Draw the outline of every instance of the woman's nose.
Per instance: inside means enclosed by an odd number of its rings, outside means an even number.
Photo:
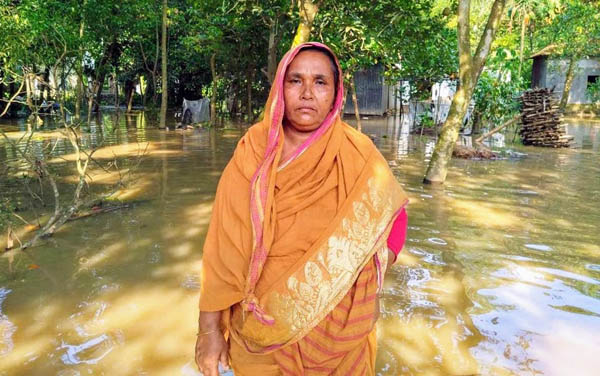
[[[312,85],[306,84],[304,85],[303,85],[301,93],[301,99],[311,99],[313,98],[312,89]]]

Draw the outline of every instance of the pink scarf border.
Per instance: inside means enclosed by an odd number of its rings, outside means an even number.
[[[278,168],[273,169],[273,165],[277,163],[281,169],[297,158],[320,138],[335,122],[341,112],[344,94],[343,79],[340,64],[335,55],[328,46],[317,42],[309,42],[300,45],[286,53],[280,63],[272,89],[275,95],[269,110],[270,120],[267,144],[263,161],[256,170],[251,181],[250,208],[253,236],[253,250],[246,282],[245,297],[241,304],[244,311],[252,312],[259,321],[266,325],[274,325],[274,319],[261,308],[257,298],[254,293],[269,251],[264,242],[264,227],[265,215],[268,215],[267,201],[270,185]],[[333,107],[319,128],[284,161],[280,161],[283,137],[283,128],[282,124],[285,107],[283,87],[287,69],[293,60],[301,50],[313,46],[328,50],[334,58],[339,74],[336,97],[334,101]]]

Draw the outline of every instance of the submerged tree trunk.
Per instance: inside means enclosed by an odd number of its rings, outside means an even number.
[[[98,112],[101,101],[102,90],[104,85],[105,77],[105,73],[100,73],[99,77],[95,80],[93,87],[95,91],[91,96],[95,96],[95,100],[93,100],[93,112]],[[104,68],[105,67],[100,68],[103,70]]]
[[[569,61],[568,69],[567,69],[564,87],[561,97],[560,106],[560,111],[563,112],[565,111],[568,101],[570,91],[572,86],[577,58],[574,56],[572,56]]]
[[[127,109],[126,111],[127,113],[131,113],[132,112],[132,108],[134,96],[135,91],[136,90],[132,89],[129,94],[128,97],[127,105]]]
[[[116,71],[113,75],[114,93],[114,102],[115,110],[118,111],[120,106],[119,99],[118,79],[118,77]]]
[[[126,107],[126,112],[129,113],[132,111],[132,106],[135,90],[134,80],[128,79],[125,82],[125,86],[124,91],[125,89]]]
[[[102,89],[104,85],[105,80],[108,67],[111,62],[116,62],[120,54],[120,47],[117,42],[113,41],[105,50],[96,70],[94,81],[92,87],[92,91],[91,96],[95,98],[95,103],[92,97],[93,110],[94,112],[98,111],[101,100]]]
[[[448,164],[452,156],[452,151],[458,139],[458,135],[469,106],[475,85],[483,69],[502,16],[506,0],[494,0],[487,23],[479,41],[475,55],[471,55],[471,27],[470,22],[471,0],[460,0],[458,6],[458,43],[459,65],[459,87],[454,95],[447,118],[443,125],[426,173],[423,182],[427,184],[435,183],[442,184],[446,179],[448,172]]]
[[[146,97],[148,89],[148,85],[147,80],[144,75],[140,75],[139,80],[140,90],[142,97],[142,105],[144,108],[145,110],[146,104]]]
[[[252,123],[253,119],[252,97],[252,84],[254,80],[254,70],[251,66],[247,71],[247,118],[249,123]]]
[[[506,0],[494,0],[487,23],[474,55],[471,55],[470,38],[470,0],[460,0],[458,8],[458,38],[459,60],[459,87],[453,98],[447,118],[443,125],[423,182],[429,184],[433,183],[442,184],[446,179],[448,165],[451,159],[453,149],[459,135],[459,131],[465,117],[477,81],[484,66],[502,16]]]
[[[87,113],[87,122],[88,126],[91,122],[91,119],[94,105],[94,101],[95,85],[96,85],[95,81],[93,82],[92,83],[92,87],[90,90],[88,86],[87,99],[87,108],[88,106]]]
[[[80,51],[78,58],[76,71],[77,75],[76,88],[75,118],[75,119],[79,121],[81,114],[81,106],[83,99],[84,88],[83,85],[83,58],[84,60],[83,52]],[[85,20],[83,17],[86,12],[81,12],[82,18],[80,22],[79,29],[79,39],[83,40],[84,31],[85,27]],[[85,0],[83,2],[83,8],[85,8],[87,1]]]
[[[520,59],[518,73],[519,77],[521,77],[521,74],[524,57],[524,51],[525,35],[526,27],[528,23],[529,19],[529,15],[527,14],[523,16],[523,18],[521,27],[520,46]]]
[[[272,86],[275,77],[277,66],[277,54],[276,31],[276,24],[277,23],[273,22],[270,27],[269,39],[268,44],[268,53],[267,70],[267,74],[269,82]]]
[[[81,74],[79,71],[77,75],[76,86],[76,96],[75,107],[75,111],[74,115],[76,120],[79,120],[81,115],[81,104],[83,100],[83,84]]]
[[[4,75],[2,71],[0,69],[0,98],[4,98],[5,89],[5,85],[3,84],[1,79],[2,79]],[[0,114],[2,113],[7,104],[4,102],[0,101]]]
[[[239,85],[239,75],[240,74],[236,75],[232,83],[232,90],[231,88],[232,96],[232,101],[229,110],[232,118],[237,118],[237,115],[239,111],[239,94],[240,90]]]
[[[41,95],[43,100],[49,101],[51,96],[57,94],[55,93],[51,93],[50,90],[50,70],[47,66],[44,70],[43,75],[43,80],[44,82],[42,83],[43,87]],[[57,80],[57,77],[54,77],[55,80]]]
[[[216,71],[216,53],[212,53],[210,60],[210,65],[212,77],[212,89],[210,105],[210,114],[211,124],[216,127],[217,124],[216,104],[217,96],[217,81],[218,77]]]
[[[32,113],[37,112],[35,111],[35,107],[32,97],[33,99],[33,84],[31,76],[32,76],[28,69],[23,71],[28,72],[24,74],[25,85],[26,91],[26,103],[29,109]]]
[[[167,59],[167,12],[168,0],[163,0],[162,19],[161,56],[162,57],[161,64],[161,74],[162,92],[159,128],[166,128],[166,116],[168,100],[168,90]]]
[[[146,105],[146,100],[150,95],[152,102],[153,106],[156,107],[158,99],[158,86],[157,73],[158,61],[160,53],[161,43],[159,32],[160,26],[157,21],[155,29],[155,50],[154,61],[152,62],[152,66],[150,66],[145,52],[142,43],[139,44],[144,66],[149,73],[152,81],[152,86],[148,85],[147,80],[141,81],[140,82],[144,87],[142,91],[143,93],[143,102],[144,108]]]
[[[481,134],[481,115],[479,111],[474,110],[472,114],[472,122],[471,135]]]
[[[315,16],[316,16],[320,4],[320,0],[318,3],[313,0],[298,0],[298,4],[300,20],[295,36],[293,40],[292,47],[294,47],[298,45],[309,41]]]
[[[357,123],[357,128],[359,132],[362,132],[362,127],[359,110],[354,79],[354,78],[353,74],[350,78],[349,82],[351,91],[352,100],[354,107],[355,116]]]
[[[459,135],[459,131],[464,119],[464,116],[467,110],[471,94],[463,85],[455,94],[451,104],[447,118],[442,128],[431,159],[424,182],[427,183],[443,183],[446,177],[448,165],[452,156],[453,149]]]

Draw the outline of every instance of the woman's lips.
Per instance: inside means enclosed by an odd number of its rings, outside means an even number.
[[[312,107],[304,106],[306,107],[300,107],[299,106],[298,111],[303,112],[307,112],[316,111],[316,109]]]

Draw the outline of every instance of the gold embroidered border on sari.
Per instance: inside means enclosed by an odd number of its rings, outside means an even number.
[[[275,324],[266,326],[251,315],[244,315],[238,304],[234,306],[231,319],[231,335],[244,344],[250,353],[268,353],[299,340],[311,330],[339,303],[350,288],[361,271],[375,254],[383,271],[387,263],[387,239],[395,217],[407,201],[406,197],[399,184],[379,154],[370,156],[379,160],[368,164],[370,171],[365,171],[357,183],[356,189],[340,212],[341,216],[332,225],[321,240],[317,242],[298,263],[295,267],[260,298],[260,303],[275,320]]]

